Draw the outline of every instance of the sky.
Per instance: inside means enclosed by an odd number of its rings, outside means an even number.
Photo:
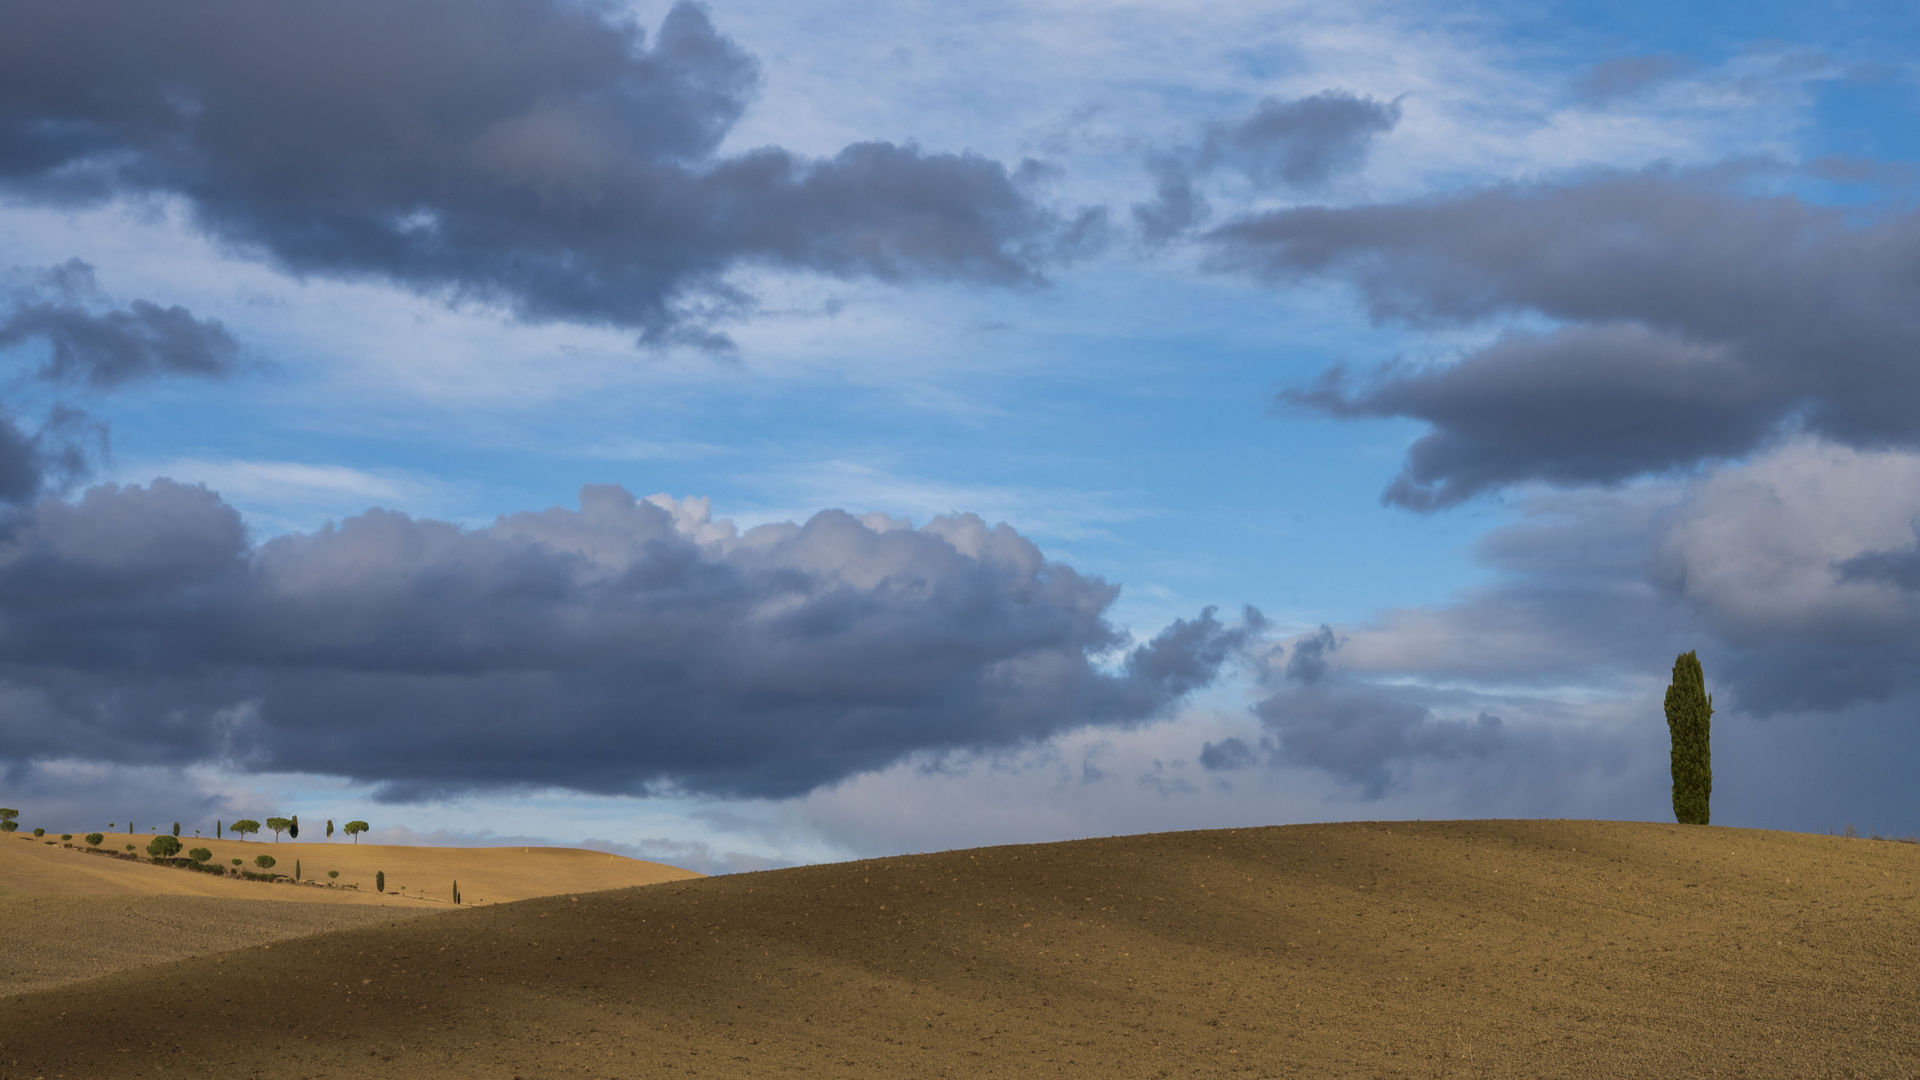
[[[371,821],[376,842],[580,844],[715,872],[1006,842],[1324,820],[1492,817],[1671,819],[1663,696],[1676,654],[1697,650],[1714,696],[1714,824],[1920,833],[1920,248],[1919,10],[1893,3],[870,3],[579,4],[560,0],[347,0],[307,6],[130,5],[109,21],[57,4],[0,14],[0,788],[29,828],[291,816]]]

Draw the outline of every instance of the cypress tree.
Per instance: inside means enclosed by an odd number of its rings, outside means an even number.
[[[1712,697],[1705,690],[1703,670],[1695,652],[1689,651],[1676,658],[1671,683],[1665,695],[1665,712],[1671,735],[1672,800],[1676,821],[1685,824],[1708,824],[1712,780],[1710,750],[1710,720],[1712,713]]]

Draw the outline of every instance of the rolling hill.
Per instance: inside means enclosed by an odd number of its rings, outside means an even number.
[[[1499,821],[1295,826],[1128,837],[901,857],[532,899],[163,964],[10,998],[0,1030],[0,1077],[178,1075],[467,1077],[808,1076],[1894,1077],[1920,1067],[1920,846],[1734,829],[1626,823]]]

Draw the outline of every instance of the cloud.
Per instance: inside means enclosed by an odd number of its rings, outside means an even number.
[[[0,354],[42,344],[47,353],[33,375],[42,382],[106,390],[140,379],[179,375],[219,377],[232,373],[238,362],[239,344],[218,321],[198,319],[182,306],[164,307],[137,299],[117,309],[98,283],[91,265],[75,259],[49,269],[16,268],[0,306]],[[107,425],[68,403],[54,403],[39,426],[30,431],[0,404],[0,503],[20,504],[47,492],[63,490],[85,476],[106,445]]]
[[[1510,329],[1449,364],[1390,363],[1361,374],[1337,366],[1314,383],[1283,392],[1282,403],[1336,417],[1406,417],[1428,425],[1384,499],[1427,512],[1517,483],[1604,484],[1745,456],[1787,430],[1804,430],[1850,446],[1920,445],[1920,370],[1907,361],[1920,346],[1920,282],[1907,270],[1920,255],[1920,217],[1910,212],[1863,213],[1815,206],[1790,195],[1752,196],[1738,187],[1754,170],[1726,169],[1687,173],[1658,168],[1635,174],[1608,173],[1565,182],[1508,185],[1409,203],[1282,210],[1236,220],[1209,233],[1220,265],[1282,284],[1329,276],[1353,282],[1375,319],[1431,329],[1545,319],[1550,328]]]
[[[1241,173],[1257,188],[1311,189],[1326,184],[1334,175],[1357,168],[1364,160],[1373,139],[1395,128],[1402,114],[1398,102],[1384,102],[1331,89],[1315,95],[1287,101],[1266,99],[1245,119],[1210,126],[1198,154],[1197,165],[1203,169],[1229,167]]]
[[[418,798],[483,787],[547,785],[588,792],[787,797],[919,754],[1017,745],[1085,725],[1135,725],[1162,715],[1249,645],[1264,624],[1256,611],[1229,627],[1209,609],[1134,648],[1104,617],[1118,589],[1043,558],[1030,540],[967,515],[938,518],[918,529],[831,512],[739,533],[696,500],[636,499],[616,487],[583,488],[580,509],[514,514],[478,530],[376,510],[318,531],[251,543],[239,515],[208,490],[159,480],[145,487],[96,486],[77,501],[44,500],[23,513],[0,550],[0,687],[18,704],[4,713],[9,756],[22,761],[78,755],[160,764],[229,762],[250,770],[294,770],[378,783],[386,799]]]
[[[1741,467],[1721,470],[1705,478],[1659,524],[1650,541],[1649,577],[1729,646],[1726,672],[1741,708],[1762,715],[1807,709],[1831,711],[1908,692],[1920,678],[1920,599],[1908,584],[1920,505],[1920,453],[1861,449],[1798,439]]]
[[[644,341],[724,346],[711,320],[752,305],[724,276],[735,267],[762,266],[892,281],[957,280],[1017,286],[1039,281],[1043,264],[1097,232],[1098,212],[1064,222],[1035,203],[1010,171],[987,158],[882,142],[857,143],[823,159],[804,159],[774,146],[723,157],[718,148],[759,87],[757,62],[715,29],[702,5],[675,4],[650,43],[643,29],[597,5],[559,0],[348,0],[320,5],[270,5],[232,12],[200,7],[130,9],[105,22],[59,4],[10,12],[0,57],[0,191],[54,205],[147,195],[179,199],[210,236],[301,275],[383,280],[422,294],[502,305],[524,320],[577,322],[634,329]]]
[[[1690,66],[1684,58],[1668,54],[1647,55],[1611,58],[1589,66],[1572,81],[1571,88],[1576,97],[1593,104],[1601,104],[1632,95],[1671,79],[1685,71]]]
[[[90,265],[75,258],[53,268],[16,274],[26,282],[16,289],[0,321],[0,350],[14,349],[34,340],[45,344],[48,354],[36,374],[45,381],[79,383],[95,389],[111,388],[138,379],[177,375],[219,377],[232,373],[238,365],[240,346],[218,320],[200,319],[181,306],[163,307],[139,298],[120,308],[100,310],[109,303]]]
[[[1148,244],[1161,245],[1184,235],[1204,222],[1210,213],[1209,203],[1197,186],[1198,178],[1223,169],[1238,173],[1258,191],[1279,188],[1304,191],[1321,188],[1336,176],[1357,169],[1364,161],[1374,139],[1397,125],[1401,111],[1398,102],[1384,102],[1333,90],[1292,100],[1265,99],[1247,117],[1207,125],[1198,146],[1160,152],[1146,163],[1156,185],[1154,198],[1130,208],[1137,228]]]
[[[1359,788],[1365,798],[1380,799],[1393,783],[1395,768],[1420,758],[1490,757],[1502,748],[1504,733],[1501,718],[1483,710],[1474,720],[1438,719],[1419,688],[1395,687],[1355,680],[1333,672],[1329,658],[1343,646],[1330,627],[1322,625],[1317,632],[1295,640],[1280,671],[1280,689],[1253,707],[1272,737],[1263,746],[1272,761],[1319,768]],[[1210,769],[1242,767],[1252,762],[1252,749],[1239,739],[1203,748],[1202,765]]]

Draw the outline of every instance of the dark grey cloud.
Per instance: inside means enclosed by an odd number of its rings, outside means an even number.
[[[0,318],[0,351],[32,344],[44,344],[46,355],[36,374],[45,381],[81,383],[99,390],[139,379],[169,376],[219,377],[232,373],[239,365],[240,345],[218,320],[197,318],[181,305],[163,306],[139,298],[122,307],[112,307],[90,265],[76,259],[56,267],[18,275],[23,279]]]
[[[1411,203],[1276,211],[1239,220],[1210,233],[1220,264],[1283,284],[1330,276],[1352,281],[1375,318],[1427,329],[1547,320],[1551,328],[1512,329],[1450,363],[1392,363],[1359,373],[1336,366],[1313,384],[1283,392],[1282,403],[1338,417],[1406,417],[1429,424],[1385,498],[1395,504],[1430,511],[1515,483],[1604,484],[1748,454],[1786,430],[1805,430],[1853,446],[1920,444],[1920,239],[1920,217],[1908,211],[1862,212],[1811,205],[1791,195],[1751,196],[1739,185],[1767,178],[1743,168],[1689,173],[1657,169],[1553,183],[1510,185]]]
[[[251,544],[239,515],[211,492],[160,480],[147,487],[97,487],[76,502],[42,500],[0,541],[0,691],[19,704],[0,713],[8,757],[30,760],[72,756],[167,764],[217,760],[378,781],[391,799],[494,785],[556,785],[594,793],[676,789],[728,795],[789,796],[923,752],[1014,745],[1082,725],[1143,723],[1206,684],[1262,627],[1257,611],[1229,627],[1210,609],[1134,647],[1104,617],[1118,589],[1043,558],[1030,540],[972,517],[938,518],[918,530],[872,525],[837,511],[737,535],[688,508],[635,500],[620,488],[584,488],[581,509],[516,514],[474,530],[377,509],[324,530]]]
[[[1288,100],[1266,99],[1248,117],[1208,125],[1197,145],[1158,153],[1146,163],[1155,183],[1155,197],[1130,209],[1140,235],[1150,244],[1160,245],[1186,234],[1207,220],[1211,208],[1198,186],[1201,178],[1221,169],[1237,172],[1257,189],[1314,190],[1363,164],[1374,139],[1397,125],[1401,111],[1398,102],[1382,102],[1331,89],[1310,97]]]
[[[1571,88],[1576,97],[1595,104],[1601,104],[1623,97],[1628,97],[1678,76],[1691,66],[1685,58],[1669,53],[1611,58],[1594,64],[1582,71],[1572,82]]]
[[[653,37],[608,6],[564,0],[345,0],[326,4],[126,6],[109,19],[74,5],[17,5],[0,17],[0,188],[16,197],[66,205],[129,195],[180,199],[203,229],[232,248],[264,257],[293,273],[383,280],[428,295],[501,304],[528,320],[566,320],[636,329],[646,341],[720,342],[690,311],[737,310],[751,302],[722,281],[737,266],[762,265],[884,280],[959,280],[1015,285],[1039,281],[1043,263],[1086,236],[1098,214],[1064,222],[1034,202],[1009,170],[983,157],[872,141],[814,161],[773,146],[727,157],[717,151],[759,85],[756,61],[716,30],[699,4],[674,5]]]

